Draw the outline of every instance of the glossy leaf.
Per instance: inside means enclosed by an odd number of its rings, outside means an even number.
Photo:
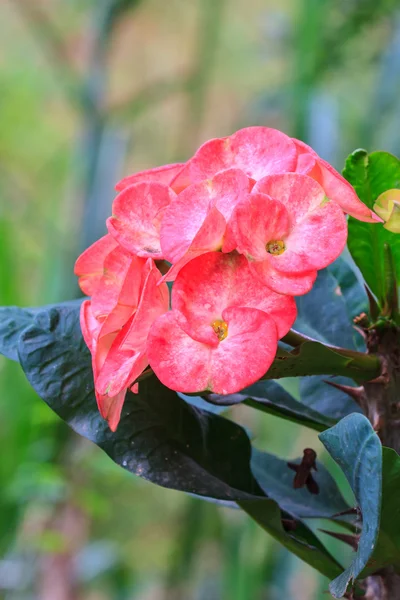
[[[297,556],[315,568],[321,573],[330,578],[335,577],[341,572],[341,566],[332,556],[328,554],[325,548],[315,535],[302,522],[296,522],[296,529],[293,531],[286,532],[279,517],[279,509],[276,503],[271,500],[245,500],[238,501],[238,505],[244,510],[262,527],[285,547]]]
[[[368,309],[368,300],[365,290],[348,262],[344,258],[340,258],[328,268],[320,271],[311,293],[297,299],[298,317],[295,326],[298,330],[327,344],[331,344],[365,352],[365,344],[363,339],[353,326],[353,318]],[[300,379],[300,389],[301,399],[303,403],[333,419],[339,419],[353,412],[360,412],[359,406],[346,394],[326,384],[327,376],[313,376]],[[355,385],[351,379],[344,377],[334,377],[333,382],[349,385]]]
[[[382,224],[371,224],[358,221],[350,217],[348,225],[349,230],[348,247],[356,263],[360,269],[369,287],[384,305],[385,298],[384,259],[384,244],[388,243],[391,248],[397,271],[397,279],[400,280],[400,236],[385,229]],[[369,154],[364,150],[356,150],[347,158],[345,168],[343,173],[347,180],[352,184],[361,200],[371,209],[379,195],[387,190],[400,188],[400,160],[387,152],[374,152]]]
[[[206,398],[209,404],[225,407],[239,403],[243,403],[258,410],[274,415],[319,431],[323,431],[335,424],[335,420],[320,413],[303,403],[298,401],[280,385],[274,381],[259,381],[254,384],[246,388],[239,393],[230,395],[222,396],[213,394],[209,394]]]
[[[319,487],[319,494],[311,494],[306,487],[299,489],[293,488],[294,472],[287,465],[286,461],[272,454],[253,449],[251,462],[252,472],[265,493],[277,502],[281,508],[298,519],[309,518],[331,518],[336,514],[345,511],[349,508],[331,475],[321,463],[317,463],[318,471],[313,471],[312,475]],[[296,459],[289,461],[298,465],[302,459]]]
[[[14,306],[0,307],[0,353],[12,360],[18,361],[17,345],[19,337],[25,328],[26,329],[33,322],[35,314],[34,309],[26,309]]]
[[[280,509],[274,501],[267,500],[252,473],[250,464],[251,448],[247,434],[240,426],[220,416],[189,405],[173,391],[166,388],[152,376],[140,382],[138,394],[128,393],[118,430],[113,433],[99,415],[94,398],[90,356],[81,336],[77,308],[62,307],[48,310],[38,315],[34,324],[21,335],[18,350],[21,364],[30,383],[47,404],[78,433],[97,444],[118,464],[132,472],[159,485],[222,501],[257,503],[257,515],[261,512],[265,522],[263,526],[287,547],[310,564],[328,576],[334,576],[341,568],[309,529],[300,522],[298,531],[286,533],[282,527]]]
[[[379,439],[367,418],[359,414],[350,414],[332,428],[320,434],[320,439],[331,455],[343,471],[354,493],[357,503],[361,510],[363,519],[363,526],[358,548],[350,566],[330,584],[330,591],[335,598],[341,598],[345,592],[349,583],[358,577],[366,566],[377,543],[379,531],[382,477],[382,447]]]

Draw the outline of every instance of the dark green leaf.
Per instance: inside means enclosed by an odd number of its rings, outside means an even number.
[[[295,325],[298,330],[327,344],[331,344],[361,351],[365,351],[365,344],[363,338],[354,329],[352,320],[357,315],[367,310],[368,302],[366,293],[349,263],[344,258],[340,258],[328,268],[320,271],[312,290],[306,295],[296,299],[298,310],[298,318]],[[302,402],[314,410],[318,411],[330,418],[337,420],[353,412],[359,412],[360,408],[347,394],[326,384],[326,376],[312,376],[300,379],[300,392]],[[336,377],[333,381],[348,385],[355,385],[351,379],[343,377]]]
[[[310,408],[305,404],[296,400],[280,385],[273,381],[259,381],[254,384],[246,388],[239,393],[225,396],[210,394],[207,397],[208,401],[221,407],[232,405],[238,403],[244,403],[249,406],[258,410],[281,417],[290,421],[295,422],[318,431],[322,431],[334,425],[336,421]]]
[[[33,323],[36,315],[41,312],[48,309],[54,305],[50,305],[42,307],[35,307],[23,308],[15,306],[10,306],[0,307],[0,353],[10,359],[18,362],[18,341],[22,332]],[[63,303],[57,306],[70,306],[72,307],[81,305],[82,299],[71,301]]]
[[[389,243],[397,270],[397,280],[400,280],[400,236],[386,230],[382,224],[375,224],[365,223],[349,217],[349,228],[348,247],[366,282],[382,304],[384,304],[385,294],[384,265],[384,244]],[[347,159],[343,173],[347,180],[352,184],[360,198],[368,207],[372,208],[378,196],[386,190],[400,187],[400,161],[394,156],[386,152],[375,152],[369,155],[365,150],[356,150]]]
[[[382,447],[379,439],[367,418],[359,414],[353,414],[347,416],[332,428],[318,435],[322,442],[343,471],[354,493],[357,502],[361,510],[363,519],[363,526],[358,549],[349,568],[345,571],[330,584],[330,591],[335,598],[341,598],[345,592],[350,581],[356,579],[366,566],[376,545],[379,531],[382,477]]]
[[[251,470],[250,464],[251,450],[249,439],[241,427],[222,417],[189,405],[174,392],[166,388],[152,376],[139,383],[139,394],[128,393],[118,430],[113,433],[99,416],[94,397],[89,353],[81,336],[77,308],[61,307],[57,311],[54,307],[38,315],[34,324],[23,333],[19,342],[19,355],[21,364],[31,384],[48,405],[78,433],[97,444],[118,464],[132,472],[159,485],[218,500],[256,502],[257,510],[262,511],[263,526],[293,552],[326,575],[334,576],[341,570],[338,564],[325,549],[316,536],[305,525],[298,523],[299,531],[287,533],[282,529],[280,509],[274,501],[266,499]]]
[[[244,500],[238,502],[239,506],[244,510],[263,528],[289,550],[297,556],[315,568],[321,573],[330,578],[338,576],[342,569],[340,565],[332,556],[328,554],[325,548],[315,535],[301,522],[296,522],[296,529],[290,532],[286,532],[279,517],[279,509],[276,503],[271,500]]]
[[[280,507],[296,518],[329,518],[338,513],[346,511],[349,507],[343,498],[333,478],[322,464],[318,463],[318,471],[313,471],[312,475],[319,487],[319,494],[311,494],[306,487],[299,489],[293,488],[294,473],[287,465],[287,461],[268,453],[253,449],[251,463],[253,473],[264,492],[278,503]],[[296,459],[289,461],[298,465],[302,459]]]
[[[14,306],[0,307],[0,353],[12,360],[18,361],[17,345],[19,337],[23,330],[33,323],[35,314],[33,309],[25,309]]]

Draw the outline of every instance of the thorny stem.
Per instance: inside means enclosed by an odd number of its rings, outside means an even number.
[[[400,454],[400,328],[389,323],[384,328],[365,329],[365,333],[368,353],[376,353],[381,359],[383,367],[381,376],[375,380],[364,384],[365,396],[365,404],[364,411],[380,438],[383,445],[392,448]],[[400,576],[396,574],[392,568],[388,567],[377,574],[366,578],[367,590],[366,599],[371,600],[400,600]]]

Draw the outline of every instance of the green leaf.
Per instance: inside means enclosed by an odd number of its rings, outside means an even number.
[[[350,581],[354,581],[362,572],[369,560],[377,543],[379,530],[382,480],[382,447],[379,439],[367,418],[360,414],[353,414],[344,418],[335,426],[319,435],[320,439],[328,451],[343,471],[354,493],[357,502],[361,510],[363,519],[363,527],[359,542],[358,550],[355,555],[350,566],[330,584],[331,594],[336,598],[341,598],[344,594]]]
[[[390,244],[397,270],[397,280],[400,280],[400,236],[385,229],[382,224],[365,223],[349,217],[348,227],[349,231],[348,246],[352,256],[363,275],[367,284],[383,305],[385,297],[384,262],[384,243]],[[361,200],[371,209],[379,195],[389,189],[400,189],[400,160],[387,152],[375,152],[369,155],[365,150],[356,150],[347,159],[343,173],[346,179],[352,184]]]
[[[55,305],[47,305],[49,306],[23,308],[15,306],[10,306],[0,307],[0,354],[10,359],[18,362],[19,359],[17,350],[19,337],[25,329],[32,325],[37,314],[45,310],[50,308]],[[67,301],[57,306],[68,306],[72,307],[80,306],[82,299],[71,301]]]
[[[251,446],[245,431],[231,421],[188,405],[174,392],[163,386],[154,376],[140,382],[140,394],[128,393],[119,427],[114,434],[110,431],[106,422],[100,417],[94,396],[90,355],[81,335],[78,310],[68,308],[51,309],[38,315],[34,324],[22,333],[19,343],[20,362],[31,385],[46,403],[78,433],[100,446],[118,464],[148,480],[166,487],[225,500],[233,500],[253,494],[262,494],[250,470]]]
[[[301,559],[315,568],[325,576],[330,578],[338,576],[342,569],[340,565],[326,550],[322,544],[314,534],[302,522],[296,522],[296,528],[294,531],[286,532],[279,517],[279,509],[276,503],[272,500],[244,500],[238,501],[238,505],[248,514],[264,529],[284,546]]]
[[[287,533],[282,529],[280,509],[274,501],[267,499],[252,473],[250,464],[251,448],[249,439],[243,428],[220,416],[188,404],[174,392],[166,388],[153,376],[140,382],[138,394],[128,393],[118,429],[113,434],[99,414],[94,397],[90,355],[80,332],[78,308],[61,306],[40,313],[33,324],[20,337],[18,351],[21,364],[30,383],[47,404],[78,433],[100,446],[115,462],[129,471],[159,485],[214,499],[231,502],[254,501],[268,523],[262,524],[268,531],[304,560],[328,576],[335,576],[341,568],[306,525],[299,523],[295,532]]]
[[[340,258],[326,269],[319,271],[317,279],[311,291],[304,296],[297,298],[298,316],[295,327],[304,334],[309,335],[327,344],[331,344],[361,351],[365,351],[365,344],[363,338],[355,330],[353,326],[353,318],[368,309],[368,299],[365,291],[348,261]],[[351,413],[360,411],[358,405],[345,393],[328,385],[326,376],[312,376],[300,379],[300,392],[302,402],[330,418],[338,420]],[[352,380],[347,377],[336,377],[334,381],[341,384],[354,385]]]
[[[18,361],[17,345],[19,337],[23,331],[25,329],[32,324],[35,314],[34,309],[25,309],[14,306],[0,307],[0,353],[12,360]]]
[[[334,425],[336,420],[326,416],[298,401],[280,385],[274,381],[259,381],[254,384],[246,388],[239,393],[235,394],[222,396],[214,394],[208,394],[206,400],[221,407],[224,407],[239,403],[243,403],[251,407],[269,414],[275,415],[318,431],[322,431]]]
[[[298,519],[311,518],[325,518],[330,519],[336,514],[345,511],[349,508],[331,475],[321,463],[317,462],[318,470],[312,474],[319,487],[319,494],[311,494],[306,487],[299,489],[294,489],[293,485],[294,473],[287,465],[287,461],[276,456],[253,448],[251,463],[252,471],[260,486],[267,495],[278,503],[281,508]],[[289,461],[296,464],[301,463],[301,458]]]

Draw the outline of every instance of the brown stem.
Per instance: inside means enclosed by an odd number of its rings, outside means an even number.
[[[393,325],[388,325],[383,328],[366,331],[368,352],[377,353],[381,358],[383,366],[382,374],[377,380],[364,384],[366,399],[366,414],[384,445],[391,448],[400,454],[400,328]],[[396,574],[392,568],[387,568],[377,574],[367,578],[367,589],[366,600],[400,600],[400,576]]]

